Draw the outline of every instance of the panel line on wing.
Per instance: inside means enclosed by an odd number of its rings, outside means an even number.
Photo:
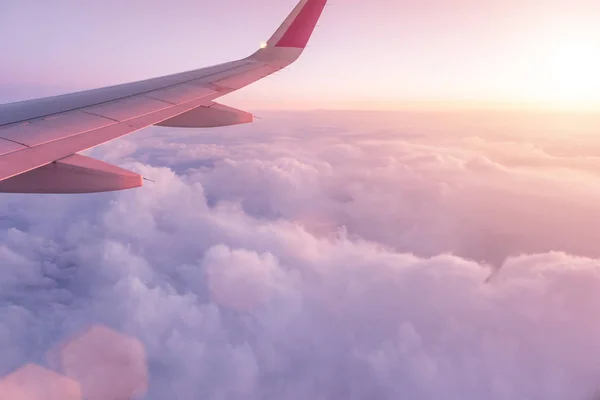
[[[7,141],[21,146],[29,147],[31,147],[23,143],[10,139],[2,137],[0,137],[1,140]]]
[[[142,97],[164,103],[166,105],[170,106],[174,105],[174,104],[165,100],[160,99],[151,97],[146,94],[140,96]]]
[[[141,95],[94,106],[92,106],[84,109],[84,111],[115,120],[119,123],[137,116],[144,115],[166,108],[170,107],[173,105],[164,101],[153,99],[147,96]]]
[[[23,125],[13,125],[5,127],[0,127],[0,137],[30,146],[34,146],[91,130],[102,127],[115,124],[115,121],[102,117],[89,114],[78,110],[71,112],[58,114],[50,118],[45,118],[34,120],[29,124]]]
[[[0,156],[6,154],[14,152],[28,148],[28,147],[23,144],[17,143],[16,142],[4,139],[0,139]]]
[[[177,105],[178,104],[164,99],[155,98],[148,94],[144,94],[143,97],[154,100],[163,102],[164,103],[168,104],[171,106]]]
[[[85,109],[81,109],[80,111],[86,114],[103,118],[110,120],[117,123],[121,122],[121,121],[102,115],[97,114],[89,111]]]

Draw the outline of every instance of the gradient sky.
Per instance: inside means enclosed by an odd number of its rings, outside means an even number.
[[[331,0],[307,52],[298,63],[281,73],[231,96],[227,103],[253,108],[396,108],[461,104],[481,106],[509,104],[575,108],[600,107],[600,24],[600,1],[545,0],[464,1],[431,0]],[[93,1],[59,0],[44,2],[33,0],[2,0],[0,4],[0,49],[3,61],[0,65],[0,101],[11,101],[36,96],[96,87],[182,71],[246,56],[257,48],[260,41],[266,40],[295,4],[297,0],[170,0]]]

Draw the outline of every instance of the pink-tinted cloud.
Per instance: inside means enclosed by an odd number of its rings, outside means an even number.
[[[142,342],[147,353],[150,378],[148,398],[317,398],[522,399],[588,399],[597,392],[600,325],[596,323],[600,299],[597,245],[599,209],[594,136],[572,127],[571,136],[543,135],[525,125],[489,131],[490,125],[475,115],[455,116],[452,124],[418,115],[302,113],[269,115],[266,121],[252,126],[203,131],[151,130],[91,151],[92,155],[133,168],[156,181],[139,190],[113,194],[69,197],[5,196],[0,200],[3,211],[0,252],[2,299],[0,310],[0,372],[8,374],[90,324],[110,325]],[[542,132],[553,127],[541,117],[535,126]]]

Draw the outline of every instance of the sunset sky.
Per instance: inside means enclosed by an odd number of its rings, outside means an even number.
[[[600,27],[600,2],[559,0],[454,1],[440,0],[407,1],[403,0],[332,0],[328,7],[304,57],[299,62],[280,74],[237,93],[227,100],[231,104],[254,108],[347,108],[389,109],[393,108],[475,106],[539,107],[585,109],[600,107]],[[0,44],[3,61],[0,65],[0,100],[5,101],[95,87],[173,73],[243,57],[255,50],[261,41],[267,39],[295,4],[297,0],[222,0],[218,1],[176,0],[89,1],[61,0],[42,2],[31,0],[5,0],[0,3],[0,33],[5,39]]]
[[[147,177],[142,188],[108,193],[72,195],[0,194],[0,399],[15,398],[8,389],[39,390],[44,400],[129,398],[134,386],[143,400],[246,399],[588,400],[600,398],[600,110],[600,0],[331,0],[306,52],[293,66],[221,100],[259,115],[255,123],[204,129],[150,127],[85,151],[81,154]],[[0,0],[0,103],[103,86],[179,72],[246,57],[273,33],[298,0]],[[52,135],[62,133],[51,114],[39,124],[6,126],[37,135],[48,120]],[[64,141],[53,140],[20,154],[55,153]],[[81,389],[82,396],[51,395],[44,385],[60,389]],[[88,131],[65,142],[82,142],[99,131]]]

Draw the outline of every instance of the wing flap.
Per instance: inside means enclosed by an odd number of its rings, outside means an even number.
[[[235,125],[253,122],[254,118],[253,114],[214,102],[211,106],[201,106],[172,118],[161,122],[157,124],[158,126],[184,128],[208,128]]]
[[[25,173],[0,182],[0,193],[50,193],[54,194],[93,193],[136,188],[142,186],[142,177],[138,174],[92,158],[76,154],[63,159],[43,166]]]

